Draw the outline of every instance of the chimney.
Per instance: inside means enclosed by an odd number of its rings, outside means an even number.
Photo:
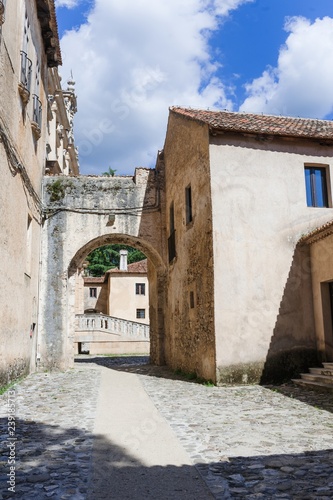
[[[126,250],[120,250],[120,261],[119,270],[122,271],[127,271],[127,261],[128,251]]]

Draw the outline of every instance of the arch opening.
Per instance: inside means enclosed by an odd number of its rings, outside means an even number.
[[[90,240],[77,251],[72,259],[68,268],[68,309],[67,314],[71,332],[73,359],[75,355],[80,353],[99,354],[143,354],[150,355],[151,363],[160,365],[165,363],[164,346],[165,271],[164,264],[158,252],[147,242],[139,238],[124,234],[106,234]],[[131,247],[142,252],[147,257],[147,271],[145,280],[141,279],[143,274],[137,273],[128,274],[121,272],[108,272],[106,277],[96,286],[87,287],[90,293],[98,295],[103,290],[105,303],[103,311],[96,307],[91,307],[92,311],[86,311],[90,307],[85,307],[84,294],[88,295],[84,282],[84,264],[87,257],[92,251],[104,246],[114,244]],[[116,297],[117,291],[130,288],[132,296],[124,297]],[[128,309],[128,318],[124,318],[124,311]],[[148,307],[139,307],[141,303]],[[124,300],[123,311],[121,305]],[[148,294],[140,297],[144,293]]]

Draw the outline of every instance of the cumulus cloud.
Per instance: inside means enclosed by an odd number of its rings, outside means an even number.
[[[179,106],[232,108],[229,89],[217,78],[218,63],[211,58],[209,43],[209,34],[216,29],[222,18],[241,5],[254,0],[146,0],[96,0],[93,8],[88,15],[87,22],[78,29],[66,33],[61,41],[64,66],[61,71],[65,81],[73,70],[78,98],[78,112],[75,123],[75,134],[80,153],[81,171],[85,173],[96,173],[104,171],[110,166],[120,173],[132,173],[135,166],[153,166],[158,149],[163,147],[169,105]]]
[[[293,17],[286,21],[285,30],[289,33],[285,44],[280,50],[277,66],[273,68],[267,68],[260,77],[254,80],[246,86],[248,96],[240,107],[240,111],[253,112],[262,112],[266,113],[319,118],[324,118],[332,112],[333,108],[333,19],[329,17],[317,19],[312,23],[303,17]]]
[[[70,9],[74,8],[79,5],[79,0],[55,0],[55,6],[58,7],[64,7]]]

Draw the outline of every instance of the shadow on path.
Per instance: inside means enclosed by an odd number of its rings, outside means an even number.
[[[315,408],[333,413],[333,393],[322,392],[324,393],[314,390],[312,390],[297,386],[291,382],[290,383],[274,386],[265,386],[266,388],[277,392],[285,396],[299,401],[303,403],[314,407]]]
[[[179,374],[175,374],[171,369],[166,366],[157,366],[149,364],[149,356],[120,356],[118,357],[88,356],[86,357],[77,357],[74,363],[88,363],[106,367],[115,370],[161,378],[177,380],[181,380],[186,382],[197,383],[195,380],[189,380],[185,377]],[[297,386],[291,382],[286,384],[276,385],[261,385],[265,388],[282,394],[287,397],[294,399],[314,407],[318,409],[327,411],[333,413],[333,394],[329,393],[322,393]]]
[[[173,370],[166,366],[159,366],[151,364],[149,356],[96,356],[82,355],[75,357],[75,363],[94,364],[115,370],[142,375],[175,380],[180,380],[191,383],[201,383],[194,378],[188,378],[184,375],[176,373]]]
[[[101,500],[105,499],[124,500],[203,500],[213,498],[222,500],[250,498],[275,498],[310,499],[318,498],[329,499],[333,498],[333,450],[324,450],[292,455],[283,455],[227,458],[222,462],[192,466],[146,466],[120,447],[98,435],[93,435],[76,428],[62,428],[37,422],[17,419],[16,424],[15,467],[15,493],[8,491],[10,451],[7,432],[8,426],[8,419],[0,419],[1,441],[1,461],[0,492],[3,498],[11,498],[28,500],[65,499],[76,499]],[[214,496],[202,488],[202,484],[198,469],[213,492]],[[90,458],[94,456],[94,465]]]
[[[202,478],[194,466],[157,466],[147,467],[120,447],[107,440],[102,436],[88,433],[76,428],[67,428],[31,421],[16,419],[16,442],[8,440],[8,419],[0,419],[1,442],[0,451],[0,494],[1,498],[12,498],[25,500],[64,499],[87,499],[91,500],[112,499],[122,500],[126,499],[137,500],[154,499],[169,500],[173,499],[198,500],[213,498],[207,489],[203,488]],[[14,461],[11,472],[8,460]]]

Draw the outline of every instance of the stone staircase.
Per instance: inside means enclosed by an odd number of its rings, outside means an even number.
[[[333,362],[328,363],[323,363],[323,367],[319,368],[309,368],[310,372],[308,373],[301,374],[301,379],[293,379],[293,382],[298,385],[309,389],[321,391],[329,392],[333,393]]]

